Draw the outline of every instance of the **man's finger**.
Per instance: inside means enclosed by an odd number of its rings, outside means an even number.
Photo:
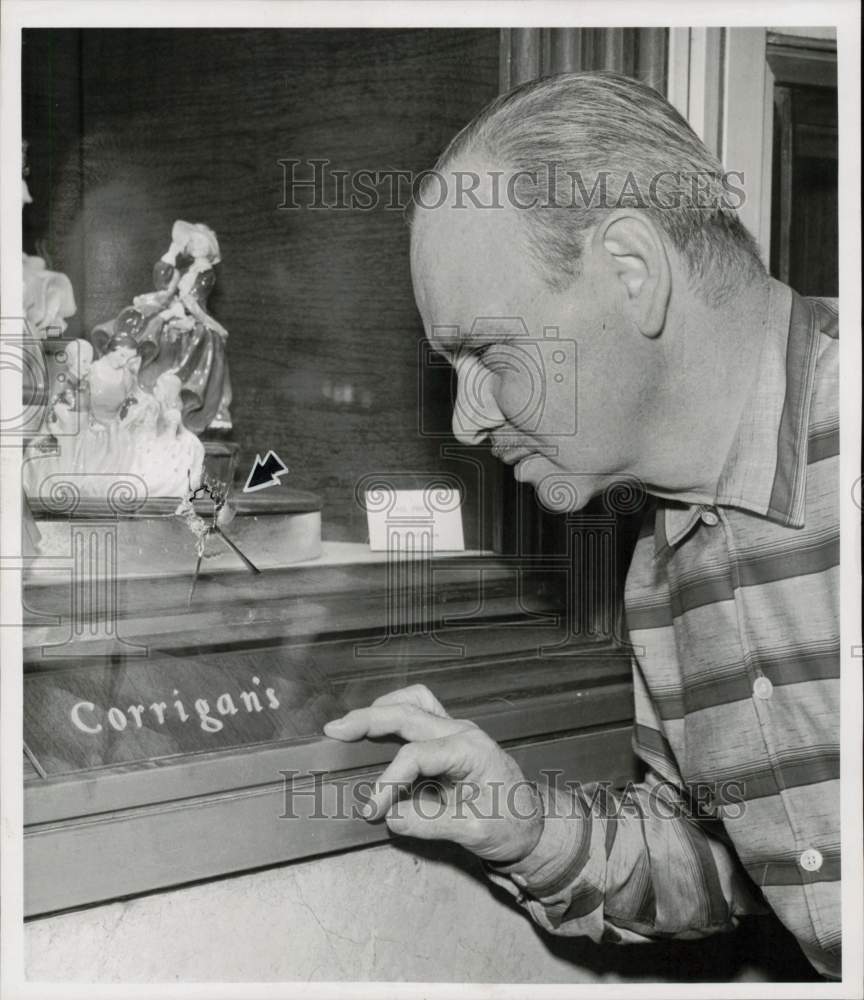
[[[461,740],[445,737],[423,742],[410,743],[400,749],[395,758],[379,777],[368,804],[366,818],[375,819],[389,809],[399,796],[400,790],[411,785],[420,777],[433,778],[443,776],[457,780],[465,776],[469,769],[466,763],[465,748]]]
[[[462,731],[471,726],[468,722],[431,714],[414,705],[403,703],[390,705],[373,706],[350,711],[341,718],[327,723],[324,727],[325,734],[334,738],[347,741],[391,735],[396,735],[408,741],[436,739]]]
[[[413,795],[395,802],[385,816],[386,825],[395,834],[425,839],[445,839],[459,843],[463,833],[464,821],[460,821],[451,815],[451,806],[446,800],[430,789],[419,791]]]
[[[422,684],[417,684],[389,692],[372,701],[373,707],[403,703],[412,704],[434,715],[449,718],[449,715],[442,705],[429,688]]]

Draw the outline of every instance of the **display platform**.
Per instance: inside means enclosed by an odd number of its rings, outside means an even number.
[[[104,500],[81,498],[64,511],[58,511],[58,503],[32,497],[29,501],[32,518],[27,536],[28,556],[33,557],[25,576],[26,582],[37,585],[57,582],[56,570],[48,568],[46,560],[70,558],[77,545],[101,550],[102,557],[115,559],[116,578],[158,577],[193,574],[199,554],[196,536],[176,511],[181,498],[153,498],[126,510]],[[224,534],[259,569],[272,569],[318,558],[321,553],[321,498],[310,492],[280,488],[273,494],[231,496],[229,516],[222,518]],[[208,537],[200,570],[202,574],[243,569],[243,562],[230,545],[217,534]],[[205,496],[195,500],[192,505],[196,514],[207,522],[214,516],[214,501]]]

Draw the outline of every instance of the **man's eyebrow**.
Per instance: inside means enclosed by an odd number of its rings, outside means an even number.
[[[436,326],[427,338],[433,350],[442,355],[449,360],[457,356],[462,352],[469,352],[477,348],[506,341],[525,334],[521,328],[514,325],[512,318],[504,317],[498,319],[486,318],[472,323],[470,327],[461,327],[455,324]]]
[[[517,318],[504,316],[498,317],[487,317],[477,318],[468,332],[466,339],[470,342],[486,343],[493,340],[503,340],[526,336],[527,331],[524,322]]]
[[[472,323],[469,327],[454,325],[443,325],[434,327],[429,338],[436,343],[444,344],[449,343],[459,345],[463,344],[484,343],[495,340],[525,335],[524,326],[515,324],[512,320],[505,318],[498,320],[484,319]]]

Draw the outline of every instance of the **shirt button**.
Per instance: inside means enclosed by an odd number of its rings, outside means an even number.
[[[703,509],[700,515],[701,521],[706,525],[712,527],[716,526],[719,522],[719,517],[715,511],[709,508],[710,509]]]
[[[801,855],[799,860],[801,867],[807,871],[813,872],[821,870],[823,862],[823,858],[820,852],[816,848],[811,848],[804,851]]]
[[[753,693],[758,699],[767,700],[771,698],[773,690],[773,685],[767,677],[761,676],[755,680],[753,687]]]

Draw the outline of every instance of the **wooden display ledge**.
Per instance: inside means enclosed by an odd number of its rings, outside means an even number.
[[[196,538],[183,519],[174,515],[181,498],[151,498],[128,510],[118,510],[103,499],[81,498],[69,512],[61,514],[38,498],[29,499],[33,530],[27,555],[33,559],[25,574],[26,581],[35,585],[57,583],[57,567],[49,567],[43,560],[69,560],[73,555],[76,537],[88,536],[87,549],[101,532],[116,539],[116,578],[159,577],[192,574],[198,557]],[[321,500],[314,493],[275,487],[272,494],[231,496],[232,520],[224,526],[225,533],[259,569],[270,569],[319,558],[321,551]],[[242,561],[216,534],[208,539],[201,574],[242,569]],[[207,521],[213,514],[214,502],[206,496],[194,501],[195,512]]]
[[[115,515],[119,518],[146,516],[165,516],[173,514],[182,498],[170,497],[149,498],[134,505],[132,509],[125,511],[109,504],[104,498],[92,498],[82,497],[68,513],[61,515],[56,506],[46,502],[41,497],[27,497],[31,512],[36,520],[98,517]],[[274,488],[273,493],[231,493],[230,506],[239,514],[272,515],[290,513],[306,513],[321,510],[321,498],[312,492],[284,488]],[[194,501],[195,510],[202,516],[208,516],[213,510],[213,502],[209,497],[204,496]]]

